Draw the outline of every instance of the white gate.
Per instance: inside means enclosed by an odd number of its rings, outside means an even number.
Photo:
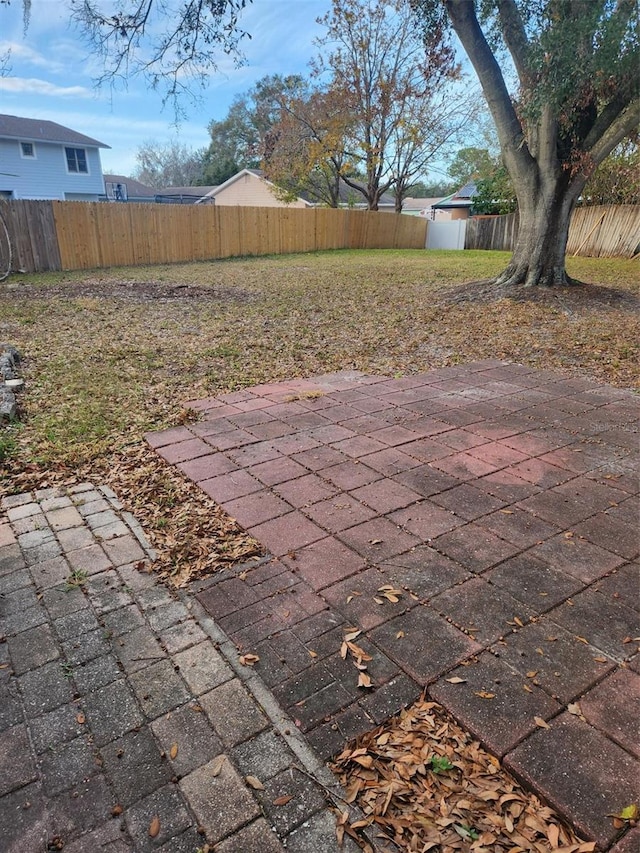
[[[465,243],[466,228],[467,220],[461,219],[452,221],[438,222],[432,221],[428,222],[426,245],[426,249],[453,249],[455,250],[464,249]]]

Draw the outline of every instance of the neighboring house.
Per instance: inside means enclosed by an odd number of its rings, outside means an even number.
[[[299,197],[289,203],[282,200],[278,197],[278,187],[264,177],[264,173],[260,170],[254,169],[243,169],[222,184],[213,188],[195,203],[213,203],[219,206],[256,206],[306,208],[314,206],[309,202]],[[203,191],[208,188],[199,188]]]
[[[49,199],[96,201],[105,194],[99,148],[110,148],[103,143],[54,122],[1,114],[0,119],[0,197],[20,199]]]
[[[126,176],[109,174],[104,174],[104,178],[105,192],[101,200],[114,201],[126,201],[134,203],[150,203],[155,202],[157,190],[147,186],[132,178]]]
[[[418,197],[406,197],[403,202],[402,213],[408,215],[417,216],[434,221],[445,221],[452,218],[449,210],[434,209],[434,205],[443,200],[441,197],[432,198]]]
[[[473,202],[473,198],[477,193],[477,188],[475,182],[470,181],[452,195],[446,197],[432,206],[433,210],[438,211],[449,211],[452,220],[461,219],[468,219]]]

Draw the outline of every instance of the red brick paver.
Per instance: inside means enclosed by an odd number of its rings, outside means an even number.
[[[236,578],[213,578],[199,599],[240,647],[260,654],[256,670],[324,758],[339,749],[345,740],[399,710],[425,688],[517,774],[605,850],[619,835],[608,815],[633,802],[640,774],[638,735],[632,699],[638,695],[640,626],[638,560],[638,401],[630,392],[523,366],[490,360],[394,380],[349,372],[268,385],[192,404],[207,420],[149,436],[149,442],[237,518],[269,550],[270,560]],[[347,631],[362,630],[357,642],[367,649],[374,688],[357,688],[357,670],[338,654]]]

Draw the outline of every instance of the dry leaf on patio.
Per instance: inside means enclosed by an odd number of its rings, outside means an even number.
[[[273,800],[273,805],[278,806],[283,806],[289,803],[293,799],[293,795],[282,795]]]
[[[248,774],[245,778],[246,783],[252,788],[256,790],[264,790],[264,786],[262,782],[256,777]]]
[[[453,676],[453,677],[444,679],[448,682],[454,684],[466,683],[466,679],[461,678],[457,676]]]
[[[212,762],[210,771],[212,776],[215,777],[219,776],[222,770],[224,764],[226,760],[226,756],[222,754],[216,757]]]
[[[170,750],[169,755],[172,760],[176,758],[178,754],[179,748],[177,743],[173,743],[170,748]]]
[[[249,654],[240,655],[239,658],[240,663],[244,666],[253,666],[260,660],[259,656],[251,653],[247,653]]]
[[[398,603],[399,599],[402,594],[402,590],[396,589],[392,586],[386,585],[379,588],[377,591],[381,593],[382,597],[392,603]],[[381,603],[377,597],[373,598],[377,603]]]
[[[370,676],[365,672],[363,671],[359,673],[358,682],[358,687],[372,688],[373,686]]]
[[[155,816],[151,821],[149,826],[148,833],[151,838],[155,838],[159,834],[160,830],[160,820],[158,816]]]
[[[361,635],[362,631],[360,630],[352,630],[345,634],[344,637],[344,642],[351,642]]]
[[[538,716],[534,716],[534,720],[537,726],[546,729],[550,729],[551,727],[544,719]]]

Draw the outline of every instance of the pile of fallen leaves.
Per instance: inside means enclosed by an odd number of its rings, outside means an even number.
[[[161,460],[148,446],[142,445],[120,456],[118,462],[109,469],[106,478],[124,505],[138,520],[157,555],[153,568],[164,579],[179,588],[196,579],[212,575],[218,569],[247,561],[262,554],[261,546],[195,484],[170,465]]]
[[[33,465],[20,472],[8,465],[7,486],[0,491],[15,493],[53,486],[69,486],[85,480],[98,484],[106,483],[111,486],[124,508],[136,517],[156,555],[152,567],[162,580],[176,587],[181,587],[194,580],[210,576],[219,569],[245,562],[263,553],[260,545],[251,537],[220,507],[175,467],[165,462],[144,442],[113,454],[106,460],[95,461],[73,471],[67,468],[45,469]]]
[[[448,853],[463,851],[471,853],[550,853],[590,853],[596,849],[595,843],[581,841],[561,821],[557,814],[534,795],[527,792],[501,768],[499,760],[487,752],[438,705],[422,699],[396,717],[356,739],[338,756],[332,766],[346,792],[345,802],[357,805],[363,813],[362,819],[351,822],[345,810],[339,819],[339,830],[355,837],[363,830],[378,843],[387,841],[387,850]]]

